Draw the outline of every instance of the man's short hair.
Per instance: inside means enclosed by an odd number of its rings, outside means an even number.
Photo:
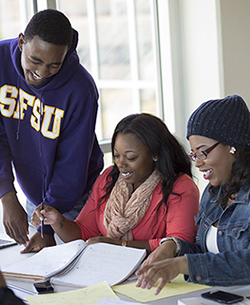
[[[32,40],[35,36],[39,36],[43,41],[57,45],[64,46],[68,45],[68,50],[71,46],[73,37],[73,31],[69,19],[61,12],[56,10],[50,9],[45,9],[47,10],[40,11],[33,16],[27,25],[24,34],[24,41],[27,42]]]

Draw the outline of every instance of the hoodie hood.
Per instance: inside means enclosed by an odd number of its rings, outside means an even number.
[[[31,86],[28,85],[25,80],[23,70],[21,66],[21,52],[18,45],[18,38],[14,39],[11,44],[11,49],[10,47],[12,61],[15,69],[20,77],[20,81],[23,81],[31,88],[33,92],[37,92],[40,95],[42,91],[60,88],[62,86],[70,79],[75,72],[79,66],[79,58],[76,52],[76,48],[78,43],[78,32],[73,29],[73,39],[71,47],[68,51],[66,55],[62,66],[60,70],[60,76],[58,76],[58,73],[51,77],[51,80],[45,81],[37,87]]]

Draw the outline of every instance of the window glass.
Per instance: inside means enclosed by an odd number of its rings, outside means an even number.
[[[130,65],[129,42],[128,21],[128,17],[126,1],[117,1],[95,0],[96,16],[97,42],[99,69],[99,75],[100,79],[131,79]]]
[[[152,1],[137,0],[135,1],[136,17],[136,22],[137,44],[138,52],[139,74],[139,78],[145,80],[154,80],[155,72],[155,66],[153,50],[153,44],[152,19],[153,19],[151,5]]]
[[[99,142],[100,141],[111,138],[114,129],[119,120],[129,114],[143,112],[149,112],[158,116],[161,116],[160,106],[161,102],[158,98],[157,75],[159,67],[157,65],[155,50],[155,24],[157,23],[153,9],[153,0],[76,0],[72,1],[64,0],[57,0],[58,9],[68,16],[73,26],[79,33],[78,53],[82,64],[86,67],[94,78],[100,93],[98,117],[96,131]]]
[[[101,89],[101,108],[102,122],[103,130],[102,139],[110,139],[112,136],[115,127],[120,120],[127,115],[131,114],[131,109],[133,109],[132,94],[131,90],[123,89]]]
[[[149,113],[154,114],[158,111],[156,109],[155,98],[156,100],[155,94],[155,90],[153,89],[142,89],[141,91],[140,89],[140,94],[141,108],[142,112],[146,112]]]
[[[58,10],[64,12],[70,20],[73,28],[80,34],[78,38],[79,38],[78,46],[77,47],[77,51],[82,63],[87,70],[91,70],[91,66],[90,61],[91,63],[90,50],[89,24],[88,11],[87,0],[76,0],[72,1],[64,0],[58,0]],[[94,29],[93,30],[95,33]]]
[[[31,0],[22,0],[24,1],[16,0],[10,0],[6,1],[4,0],[0,0],[0,40],[18,37],[19,33],[24,31],[27,23],[33,14],[33,6]]]

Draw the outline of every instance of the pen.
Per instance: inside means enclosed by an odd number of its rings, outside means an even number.
[[[44,238],[44,218],[42,218],[41,223],[41,238]],[[40,211],[44,210],[43,209],[43,202],[42,202],[40,207]]]

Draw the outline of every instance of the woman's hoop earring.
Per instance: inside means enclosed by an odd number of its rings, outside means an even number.
[[[231,147],[230,152],[230,153],[234,155],[236,151],[236,148],[235,147]]]

